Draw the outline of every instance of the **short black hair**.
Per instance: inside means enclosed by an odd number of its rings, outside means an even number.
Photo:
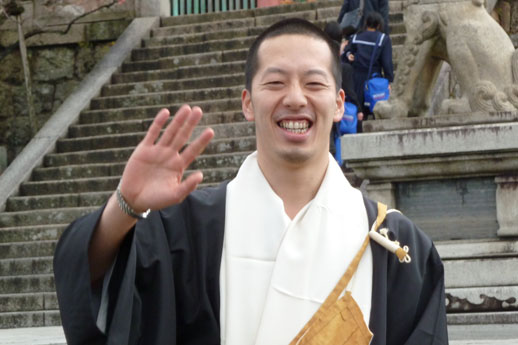
[[[245,87],[251,93],[252,80],[258,69],[258,51],[261,44],[267,39],[284,35],[303,35],[312,37],[323,40],[328,46],[330,50],[332,59],[331,64],[331,71],[335,81],[337,93],[341,87],[341,63],[339,57],[339,47],[318,27],[306,20],[298,18],[289,18],[277,22],[266,29],[258,36],[249,49],[245,67]]]
[[[326,24],[324,28],[324,32],[334,41],[340,44],[342,40],[342,30],[339,23],[335,21],[331,21]]]
[[[380,13],[376,12],[373,11],[368,13],[365,19],[365,27],[368,28],[372,28],[382,32],[384,31],[384,20]]]

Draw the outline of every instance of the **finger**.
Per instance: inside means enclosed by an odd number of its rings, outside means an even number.
[[[167,126],[162,135],[158,143],[163,146],[169,146],[178,132],[182,127],[189,116],[191,112],[191,108],[187,105],[183,105],[175,114],[171,123]]]
[[[147,145],[153,145],[159,136],[161,131],[163,127],[170,115],[169,110],[165,109],[161,109],[155,117],[144,138],[143,143]]]
[[[200,155],[214,136],[214,132],[211,128],[207,128],[196,140],[191,143],[182,151],[181,155],[184,165],[184,170],[193,162],[196,157]]]
[[[198,107],[194,107],[191,113],[181,128],[172,139],[171,148],[176,151],[180,151],[180,150],[187,142],[191,136],[194,129],[199,122],[202,116],[202,110]]]
[[[191,192],[195,190],[198,185],[203,179],[203,175],[200,171],[196,171],[190,175],[175,188],[173,196],[174,202],[179,203],[188,196]]]

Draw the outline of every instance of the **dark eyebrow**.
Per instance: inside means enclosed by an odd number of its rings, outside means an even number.
[[[318,75],[322,76],[323,77],[327,80],[328,79],[328,75],[324,70],[317,68],[312,68],[314,69],[310,69],[304,73],[305,76]],[[287,71],[281,68],[277,67],[270,67],[265,70],[264,75],[273,74],[277,74],[275,73],[287,75]]]
[[[328,74],[325,71],[321,69],[315,68],[316,69],[311,69],[305,72],[304,74],[307,76],[316,75],[314,74],[322,76],[327,82],[328,78]]]
[[[279,73],[280,74],[287,74],[287,72],[285,70],[278,67],[270,67],[265,70],[264,75]]]

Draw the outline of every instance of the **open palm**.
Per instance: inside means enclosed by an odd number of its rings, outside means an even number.
[[[145,137],[132,154],[124,170],[121,185],[121,191],[128,204],[138,212],[142,212],[148,209],[157,210],[180,202],[201,182],[203,177],[201,172],[195,172],[182,181],[182,177],[185,171],[192,162],[204,149],[214,135],[213,129],[207,129],[198,137],[182,150],[202,116],[202,110],[198,107],[191,108],[185,104],[178,111],[159,139],[160,132],[169,118],[169,113],[168,109],[162,109],[156,116]]]

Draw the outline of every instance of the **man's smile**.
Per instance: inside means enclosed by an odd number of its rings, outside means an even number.
[[[309,121],[304,119],[305,120],[282,120],[278,122],[278,125],[282,128],[286,130],[291,133],[299,134],[303,134],[307,132],[311,126],[313,124]]]

